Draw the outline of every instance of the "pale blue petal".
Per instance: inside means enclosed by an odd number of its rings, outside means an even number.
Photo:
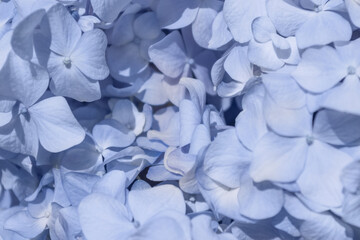
[[[125,206],[118,201],[109,196],[104,195],[100,194],[92,194],[83,199],[78,208],[80,222],[82,229],[83,233],[88,240],[97,240],[101,239],[114,240],[124,240],[128,239],[129,235],[135,231],[135,226],[131,222],[132,218]]]
[[[85,131],[79,124],[73,115],[64,97],[51,97],[53,98],[48,98],[36,104],[29,109],[30,115],[36,125],[41,145],[47,150],[51,152],[59,152],[67,149],[82,142],[85,136]]]
[[[340,176],[344,167],[352,161],[352,158],[348,155],[335,148],[316,140],[311,147],[310,145],[306,164],[302,173],[297,180],[302,195],[309,200],[327,207],[340,207],[343,200],[342,185],[340,180]]]
[[[64,6],[60,4],[57,4],[50,9],[47,14],[49,21],[51,32],[52,39],[50,49],[60,55],[65,56],[69,56],[75,48],[77,44],[81,37],[81,30],[74,18],[70,14]]]
[[[131,1],[132,0],[92,0],[90,1],[94,10],[94,13],[101,19],[106,22],[112,22],[116,19],[119,14]]]
[[[182,28],[191,24],[195,19],[197,15],[200,2],[199,0],[184,0],[180,1],[176,0],[162,0],[157,2],[156,9],[156,14],[160,24],[161,28],[173,29],[177,29]]]
[[[254,181],[258,182],[267,180],[283,182],[291,182],[297,179],[303,170],[307,157],[308,146],[304,138],[289,138],[281,137],[273,133],[269,132],[259,142],[254,150],[254,158],[250,168],[250,174]]]
[[[347,20],[340,15],[334,12],[330,11],[323,11],[318,13],[303,24],[298,30],[295,35],[297,40],[298,47],[302,49],[312,46],[317,45],[324,45],[332,42],[339,41],[346,41],[350,40],[352,33],[351,25]],[[332,23],[331,25],[327,24],[330,22]]]
[[[68,172],[70,173],[65,174],[63,178],[63,183],[64,189],[68,198],[73,206],[77,206],[81,201],[84,197],[88,196],[92,191],[93,186],[95,185],[97,181],[99,181],[100,177],[95,175],[84,173]]]
[[[102,177],[94,186],[92,190],[93,193],[97,193],[107,195],[114,198],[115,199],[124,204],[125,204],[126,198],[126,188],[128,184],[126,176],[124,172],[116,170],[109,172]]]
[[[161,71],[166,75],[170,77],[175,78],[179,76],[183,73],[186,62],[187,57],[185,54],[185,48],[183,40],[179,32],[177,31],[173,31],[164,38],[158,42],[149,47],[149,55],[152,61],[159,69]]]
[[[254,1],[238,0],[227,0],[224,4],[224,17],[235,40],[241,43],[248,42],[252,37],[251,25],[254,19],[260,16],[266,16],[265,0]]]
[[[91,31],[85,32],[81,37],[77,45],[71,55],[71,60],[75,66],[79,68],[82,73],[91,79],[96,80],[102,80],[106,78],[109,74],[109,70],[106,63],[105,58],[105,50],[107,46],[107,41],[106,36],[100,29],[96,29]]]
[[[142,224],[148,221],[159,212],[168,210],[175,211],[179,213],[185,214],[185,203],[183,195],[180,189],[172,185],[166,184],[147,189],[141,190],[133,190],[129,192],[128,199],[128,203],[135,220]]]
[[[43,230],[44,232],[47,222],[47,218],[41,218],[37,219],[32,217],[31,216],[26,210],[21,210],[6,220],[6,221],[3,227],[7,230],[11,230],[17,233],[26,238],[33,238],[40,234]]]

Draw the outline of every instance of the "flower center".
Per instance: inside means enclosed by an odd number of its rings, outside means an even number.
[[[100,145],[96,144],[95,143],[95,148],[98,152],[98,153],[102,154],[104,150]]]
[[[306,141],[309,146],[313,144],[314,140],[314,137],[310,135],[307,135],[306,137]]]
[[[348,75],[355,75],[356,73],[356,68],[353,66],[349,66],[347,69]]]
[[[138,37],[135,37],[133,41],[135,44],[140,45],[141,41],[142,40]]]
[[[140,223],[139,222],[135,220],[133,223],[135,227],[135,228],[139,228],[140,227]]]
[[[323,10],[323,6],[322,5],[319,5],[315,6],[314,10],[315,12],[319,12]]]
[[[28,113],[28,111],[27,107],[22,104],[20,104],[19,109],[19,114],[24,115]]]
[[[70,57],[65,57],[63,60],[63,64],[68,68],[72,67],[71,66],[72,61],[71,61]]]
[[[188,57],[187,62],[189,65],[193,65],[195,62],[193,58],[189,58]]]

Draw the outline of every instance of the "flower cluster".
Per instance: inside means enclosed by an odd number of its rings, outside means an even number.
[[[140,239],[165,240],[308,239],[341,240],[360,239],[360,0],[0,0],[0,240],[102,240]]]

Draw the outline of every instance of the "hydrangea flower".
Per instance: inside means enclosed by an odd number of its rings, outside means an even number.
[[[278,32],[285,37],[294,36],[296,37],[298,47],[302,49],[316,45],[325,45],[337,41],[346,41],[350,40],[352,32],[351,26],[347,19],[343,17],[341,13],[344,2],[337,0],[305,0],[301,1],[285,0],[278,1],[276,0],[271,0],[267,2],[266,8],[269,16]],[[326,24],[330,22],[333,24]]]
[[[360,38],[350,42],[339,42],[335,44],[335,49],[329,46],[325,46],[318,49],[314,49],[310,48],[303,53],[301,61],[292,75],[302,87],[311,93],[308,98],[308,104],[311,110],[315,111],[320,108],[324,107],[340,111],[343,111],[354,114],[360,114],[359,104],[356,104],[358,97],[358,91],[360,91],[360,84],[359,80],[360,72],[360,57],[353,53],[360,47]]]
[[[49,79],[47,73],[42,67],[23,60],[14,53],[10,53],[5,64],[0,72],[1,86],[0,95],[9,100],[11,104],[2,104],[2,111],[7,113],[10,117],[8,121],[1,126],[0,141],[1,148],[9,151],[37,156],[39,145],[39,141],[44,148],[51,152],[59,152],[69,148],[81,142],[84,138],[85,132],[75,119],[66,101],[63,97],[52,97],[39,100],[42,96],[47,88]],[[7,81],[11,78],[11,82]],[[19,68],[21,70],[14,70]]]
[[[50,46],[51,52],[49,57],[48,66],[49,73],[52,80],[50,83],[50,89],[56,95],[60,95],[73,98],[79,101],[94,101],[101,97],[100,87],[98,81],[104,79],[108,76],[109,71],[105,61],[105,51],[107,44],[106,35],[101,31],[96,29],[82,34],[81,30],[76,22],[62,5],[58,4],[50,9],[48,15],[52,37]]]

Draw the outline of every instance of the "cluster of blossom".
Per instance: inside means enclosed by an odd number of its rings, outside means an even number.
[[[318,239],[329,240],[360,239],[360,0],[5,0],[1,0],[0,8],[0,240],[7,240],[120,240],[137,239],[156,240],[181,239],[208,240]]]

